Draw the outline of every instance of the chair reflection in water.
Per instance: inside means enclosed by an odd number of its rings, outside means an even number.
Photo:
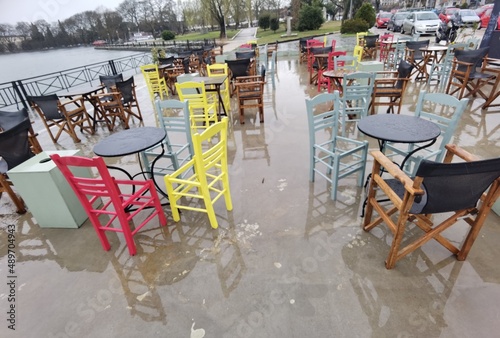
[[[104,250],[108,251],[111,247],[105,233],[106,231],[123,232],[130,255],[135,255],[137,250],[133,237],[143,227],[157,216],[161,226],[167,225],[167,221],[152,180],[141,181],[135,180],[119,180],[111,176],[102,157],[87,158],[76,156],[68,156],[62,157],[57,154],[49,156],[61,171],[81,203],[95,229]],[[90,168],[99,173],[100,177],[94,178],[78,177],[69,169],[72,167],[83,167]],[[130,229],[130,223],[142,212],[150,212],[143,221],[135,225],[134,230]],[[104,215],[108,215],[109,219],[103,224],[100,218]],[[119,226],[112,224],[118,219]],[[128,193],[129,189],[133,191]]]
[[[368,193],[368,204],[363,229],[369,231],[382,223],[386,224],[393,235],[391,247],[385,264],[387,269],[393,268],[397,261],[419,248],[433,238],[455,255],[458,260],[465,260],[480,230],[494,203],[500,195],[500,158],[479,160],[473,155],[449,143],[443,163],[423,160],[417,170],[415,178],[410,178],[395,164],[380,151],[373,151],[374,162],[371,181]],[[461,246],[457,247],[440,233],[456,224],[460,224],[459,220],[464,220],[470,227]],[[408,221],[413,223],[425,232],[422,236],[401,248]],[[461,157],[465,162],[451,163],[454,156]],[[380,200],[381,195],[377,196],[378,191],[389,198],[390,202]],[[382,167],[392,178],[386,179],[382,178]],[[444,220],[438,224],[441,219],[437,214],[443,214]],[[379,215],[372,220],[373,212]]]
[[[338,135],[340,112],[340,101],[338,91],[334,91],[332,94],[328,93],[319,94],[310,99],[306,99],[306,105],[309,128],[310,150],[310,181],[314,182],[316,173],[325,178],[331,185],[331,199],[335,201],[337,197],[338,183],[339,179],[355,173],[359,171],[358,186],[362,185],[364,178],[366,158],[367,158],[368,145],[368,141],[359,141]],[[323,171],[326,167],[326,173]]]
[[[193,140],[194,154],[192,159],[172,174],[165,175],[165,182],[173,216],[174,221],[180,221],[179,209],[183,209],[207,213],[212,228],[217,228],[218,224],[213,204],[221,197],[224,197],[227,210],[232,210],[232,202],[230,192],[227,161],[227,138],[228,118],[226,117],[220,122],[215,123],[200,134],[197,133],[193,135]],[[202,205],[180,205],[181,199],[184,200],[198,199]],[[186,172],[190,172],[190,176],[183,178]]]

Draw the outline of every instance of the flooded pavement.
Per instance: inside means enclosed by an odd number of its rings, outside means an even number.
[[[316,86],[309,85],[306,65],[299,63],[296,55],[282,55],[277,62],[276,90],[268,80],[265,90],[265,123],[259,123],[255,111],[245,113],[246,123],[240,126],[235,98],[231,103],[231,122],[228,144],[233,211],[227,212],[223,200],[214,204],[220,228],[212,229],[205,214],[187,211],[182,213],[180,222],[173,222],[169,207],[165,208],[169,225],[161,228],[155,220],[134,237],[139,253],[131,258],[121,234],[107,233],[112,249],[105,253],[89,221],[78,229],[58,229],[40,228],[31,214],[17,215],[10,200],[4,195],[0,201],[1,227],[15,225],[15,291],[16,331],[8,330],[9,282],[8,232],[0,232],[1,301],[3,317],[0,333],[1,337],[219,337],[447,337],[496,336],[499,330],[500,270],[498,266],[500,231],[500,216],[491,213],[466,261],[460,262],[433,240],[398,262],[393,270],[386,270],[384,266],[392,236],[384,225],[367,233],[361,230],[360,207],[365,196],[363,188],[356,187],[356,176],[340,180],[338,201],[330,200],[330,185],[322,178],[309,182],[309,139],[304,99],[318,94]],[[499,157],[500,135],[500,113],[480,110],[483,99],[477,98],[470,103],[454,135],[454,143],[482,158]],[[76,144],[65,134],[55,146],[36,118],[43,150],[80,149],[85,156],[93,156],[92,149],[97,142],[110,134],[102,125],[94,136],[81,135],[82,144]],[[413,115],[418,94],[422,90],[435,90],[435,86],[412,81],[408,87],[401,114]],[[135,75],[145,125],[154,126],[153,110],[142,75]],[[140,168],[133,155],[107,161],[133,172]],[[369,140],[371,149],[378,149],[377,142],[358,133],[357,138]],[[462,229],[448,229],[459,240]],[[366,169],[371,170],[371,158]]]

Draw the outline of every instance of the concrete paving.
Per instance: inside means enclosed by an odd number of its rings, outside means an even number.
[[[7,231],[0,232],[0,255],[2,319],[0,337],[237,337],[495,337],[499,333],[500,271],[497,260],[500,255],[500,216],[491,212],[466,262],[460,262],[441,246],[431,241],[397,263],[393,270],[385,270],[384,263],[389,250],[391,236],[385,225],[366,234],[361,228],[360,208],[364,198],[364,189],[356,186],[356,176],[341,179],[337,201],[330,200],[330,185],[322,178],[309,182],[309,141],[304,99],[317,94],[317,87],[309,84],[306,64],[300,64],[296,56],[278,58],[275,90],[269,80],[265,88],[265,122],[259,124],[255,111],[246,113],[244,126],[239,123],[236,101],[232,100],[228,147],[233,211],[227,212],[221,199],[215,206],[220,228],[212,230],[205,214],[184,211],[179,222],[174,222],[167,206],[168,226],[161,228],[155,220],[135,237],[138,253],[133,257],[129,256],[123,236],[110,233],[111,251],[105,252],[88,220],[80,229],[60,229],[40,228],[32,214],[16,215],[11,201],[5,196],[0,199],[1,229],[15,225],[13,244],[16,256],[14,290],[15,302],[8,300],[11,295]],[[480,110],[483,99],[477,98],[470,103],[454,135],[454,143],[483,158],[499,157],[500,135],[500,113]],[[79,145],[63,134],[59,144],[52,143],[38,120],[34,119],[44,150],[80,149],[85,156],[93,156],[92,147],[109,133],[102,125],[94,136],[83,135]],[[137,74],[138,93],[146,127],[155,125],[152,106],[141,74]],[[406,94],[402,114],[413,115],[417,94],[422,90],[435,90],[435,86],[412,81]],[[137,160],[133,155],[108,161],[132,172],[140,170]],[[10,304],[15,304],[15,331],[8,329]],[[378,149],[376,141],[357,133],[356,138],[369,140],[371,149]],[[460,241],[463,228],[447,230]],[[371,158],[366,167],[371,170]],[[141,125],[135,121],[131,128]]]

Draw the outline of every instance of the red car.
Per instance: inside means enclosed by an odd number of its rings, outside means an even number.
[[[448,23],[453,14],[459,10],[459,8],[451,7],[449,7],[444,9],[440,12],[439,17],[444,23]]]
[[[376,19],[376,23],[375,23],[377,28],[386,28],[388,23],[388,22],[392,16],[392,13],[386,12],[382,12],[378,14],[377,13]]]
[[[479,28],[485,28],[487,27],[489,23],[492,10],[492,8],[490,8],[485,11],[484,11],[480,17],[480,24]],[[495,27],[495,30],[498,30],[500,26],[500,15],[497,19],[497,23]]]

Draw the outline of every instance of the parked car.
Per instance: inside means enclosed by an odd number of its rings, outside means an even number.
[[[387,12],[380,12],[382,13],[378,13],[376,17],[376,23],[375,23],[377,28],[383,28],[387,27],[388,22],[390,19],[392,15],[391,13]]]
[[[487,27],[489,23],[492,10],[492,8],[490,8],[485,11],[484,11],[480,17],[480,24],[478,28],[478,29]],[[497,25],[496,23],[495,29],[498,30],[500,26],[500,16],[498,16],[497,21]]]
[[[493,4],[488,4],[480,7],[475,10],[477,15],[481,18],[482,18],[482,15],[488,10],[493,8]]]
[[[404,19],[401,30],[402,34],[406,33],[413,34],[417,33],[420,34],[430,34],[434,35],[438,29],[441,22],[438,15],[431,11],[422,11],[420,12],[412,12]]]
[[[468,9],[460,9],[460,10],[454,13],[450,20],[453,20],[457,26],[462,27],[466,26],[467,27],[471,27],[475,24],[479,24],[480,20],[479,16],[478,16],[474,10]]]
[[[439,14],[439,19],[445,23],[449,23],[448,22],[455,12],[459,11],[459,8],[453,7],[446,7],[448,8],[444,8]]]
[[[388,21],[387,28],[389,31],[398,32],[401,30],[401,27],[405,18],[407,17],[409,13],[407,12],[397,12],[392,15],[390,20]]]

